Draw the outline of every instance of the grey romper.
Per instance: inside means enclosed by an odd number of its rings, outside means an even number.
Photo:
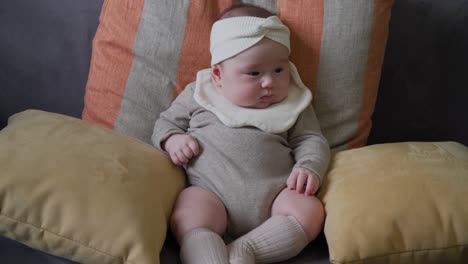
[[[328,165],[330,154],[328,143],[322,134],[312,106],[307,107],[299,116],[293,127],[286,131],[279,134],[267,133],[255,127],[244,127],[234,128],[226,126],[218,119],[216,115],[199,105],[193,98],[195,83],[191,83],[186,88],[176,99],[168,109],[161,114],[155,125],[152,137],[152,143],[161,150],[161,143],[172,134],[190,134],[198,140],[201,150],[200,155],[192,159],[184,167],[188,176],[188,180],[191,185],[201,187],[216,194],[224,204],[228,215],[228,235],[236,238],[246,233],[259,225],[270,217],[272,203],[281,190],[286,187],[286,181],[294,167],[301,167],[309,169],[314,172],[322,179]]]

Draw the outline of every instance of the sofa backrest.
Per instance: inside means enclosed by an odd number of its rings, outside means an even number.
[[[433,0],[409,0],[405,1],[395,1],[390,22],[390,34],[387,44],[378,97],[373,118],[373,126],[368,143],[404,141],[429,141],[454,140],[468,145],[468,102],[468,76],[465,72],[468,67],[468,27],[468,6],[464,0],[443,1]],[[92,41],[98,24],[98,19],[103,0],[40,0],[18,0],[2,3],[0,9],[0,128],[5,126],[10,115],[31,108],[61,113],[80,118],[83,108],[83,100],[90,62]]]
[[[468,26],[468,5],[466,0],[441,1],[433,0],[407,0],[405,1],[395,1],[392,12],[389,36],[376,106],[373,117],[373,127],[368,143],[408,141],[441,141],[452,140],[468,145]]]
[[[8,117],[18,112],[31,108],[61,113],[76,117],[81,117],[85,87],[88,75],[91,53],[92,42],[98,23],[98,19],[103,0],[16,0],[14,1],[3,1],[0,7],[0,129],[6,125]]]

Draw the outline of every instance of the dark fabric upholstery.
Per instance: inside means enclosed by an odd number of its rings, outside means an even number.
[[[15,241],[0,236],[0,263],[5,264],[15,264],[19,263],[24,264],[78,264],[78,263],[54,256],[35,250]],[[287,264],[329,264],[327,246],[325,238],[322,233],[316,240],[308,245],[297,257],[282,263]],[[179,264],[181,263],[178,257],[178,248],[177,244],[171,236],[166,240],[165,247],[161,250],[160,259],[161,264]]]
[[[457,141],[468,146],[468,48],[468,1],[463,0],[440,1],[436,0],[409,0],[405,1],[395,1],[390,24],[390,34],[387,44],[386,52],[376,107],[373,117],[373,126],[369,140],[370,144],[374,143],[408,141]]]
[[[28,247],[20,243],[13,240],[8,239],[4,237],[0,236],[0,263],[5,264],[79,264],[74,262],[61,258],[49,255],[43,252],[38,251]]]
[[[32,108],[61,113],[76,117],[81,117],[85,87],[88,75],[90,61],[92,42],[98,23],[99,14],[102,6],[102,0],[16,0],[14,1],[2,1],[0,8],[0,128],[5,127],[8,116],[26,109]]]

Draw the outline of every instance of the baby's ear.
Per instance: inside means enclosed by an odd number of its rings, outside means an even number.
[[[221,75],[220,68],[218,64],[211,66],[211,77],[212,81],[216,87],[221,87]]]

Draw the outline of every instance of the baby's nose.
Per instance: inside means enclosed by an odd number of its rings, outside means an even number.
[[[273,85],[273,78],[269,75],[265,75],[263,79],[262,77],[262,88],[271,88]]]

